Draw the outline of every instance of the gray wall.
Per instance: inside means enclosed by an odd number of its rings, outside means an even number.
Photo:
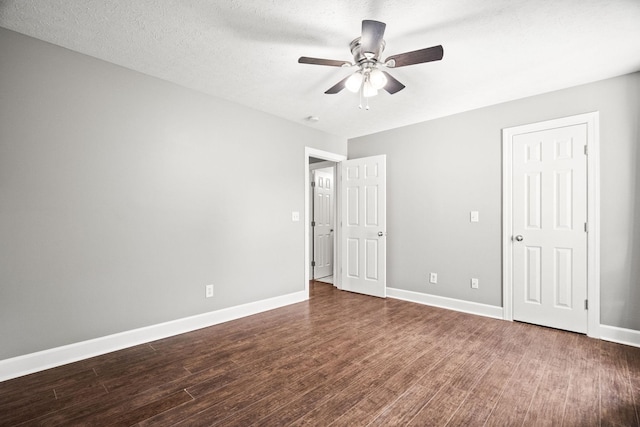
[[[600,110],[601,178],[601,323],[640,331],[640,72],[612,79],[497,105],[351,140],[348,144],[350,158],[388,154],[388,285],[397,288],[498,306],[502,306],[501,252],[501,129],[508,127]],[[480,211],[480,222],[475,224],[468,222],[471,209]],[[439,284],[428,283],[428,272],[438,272]],[[470,288],[470,277],[480,278],[480,287],[477,291]]]
[[[0,360],[24,354],[253,301],[304,290],[304,223],[291,221],[291,210],[304,211],[304,145],[346,155],[346,140],[202,94],[0,28],[0,276]],[[205,300],[205,284],[215,283],[215,298]]]

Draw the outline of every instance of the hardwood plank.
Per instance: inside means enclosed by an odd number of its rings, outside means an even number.
[[[165,365],[157,365],[147,370],[114,378],[103,382],[104,385],[109,392],[113,392],[121,389],[126,391],[130,394],[134,394],[172,381],[176,379],[185,377],[191,374],[180,364],[170,363]]]
[[[340,372],[339,377],[329,382],[326,381],[319,386],[299,397],[269,416],[256,422],[255,425],[275,425],[290,424],[312,411],[318,405],[323,403],[329,398],[340,390],[348,387],[353,383],[360,381],[366,381],[365,377],[372,372],[376,372],[391,361],[396,353],[397,349],[392,340],[382,341],[375,347],[371,350],[369,355],[363,359],[359,360],[354,360],[350,368]]]
[[[564,332],[557,337],[556,344],[560,346],[560,350],[555,357],[549,359],[542,377],[533,398],[523,424],[525,426],[558,425],[562,425],[567,397],[568,388],[571,376],[571,368],[574,362],[572,358],[573,352],[568,350],[575,346],[577,335],[569,332]]]
[[[525,326],[537,329],[537,333],[534,337],[520,364],[516,368],[485,424],[487,426],[522,425],[529,409],[535,393],[543,375],[550,356],[556,354],[561,348],[555,343],[562,332],[544,328],[540,328],[530,325]]]
[[[272,393],[268,394],[253,404],[228,414],[229,416],[209,425],[218,425],[226,427],[243,427],[251,425],[258,420],[265,418],[301,395],[307,392],[312,388],[300,390],[291,389],[286,387],[276,388]]]
[[[112,407],[108,410],[97,413],[93,413],[81,418],[74,419],[72,424],[79,425],[91,425],[96,426],[105,425],[126,427],[159,414],[193,400],[193,399],[187,392],[183,390],[140,406],[129,408],[124,408],[120,406]]]
[[[601,426],[625,426],[638,425],[628,369],[626,361],[626,355],[622,345],[614,343],[602,342],[601,347],[600,381],[601,393],[600,405],[601,411]]]
[[[627,364],[630,380],[632,393],[635,407],[636,417],[639,427],[640,425],[640,348],[637,348],[626,346],[622,348],[626,356]]]
[[[175,424],[184,421],[195,414],[200,419],[204,420],[208,425],[227,417],[231,411],[254,402],[263,394],[267,394],[273,389],[284,387],[285,373],[297,370],[305,371],[313,368],[316,364],[315,360],[305,355],[300,355],[293,359],[281,359],[265,370],[260,364],[236,368],[233,373],[237,378],[218,388],[218,382],[205,381],[195,384],[186,390],[194,396],[195,400],[172,411],[168,411],[141,423],[142,425]],[[198,421],[194,419],[193,424]]]
[[[465,402],[470,393],[496,360],[500,360],[509,350],[513,342],[514,329],[510,328],[502,322],[487,328],[487,336],[478,335],[467,340],[473,343],[476,338],[481,345],[471,354],[467,358],[461,369],[457,370],[450,378],[410,421],[409,425],[421,426],[429,424],[436,425],[444,425],[458,412],[458,408]]]
[[[108,393],[100,384],[95,384],[85,389],[82,393],[69,395],[59,398],[55,398],[53,390],[50,391],[53,398],[43,399],[35,401],[27,399],[4,402],[0,415],[0,425],[15,425],[57,412],[66,408],[72,407],[97,396],[104,396]]]
[[[581,426],[600,425],[600,412],[599,408],[600,396],[600,374],[599,370],[600,358],[600,341],[583,336],[578,336],[577,341],[571,355],[573,366],[571,370],[571,378],[569,382],[567,399],[563,421],[563,425],[574,426]]]
[[[108,393],[97,399],[91,399],[85,402],[71,406],[44,416],[37,419],[38,425],[47,426],[90,425],[103,425],[107,424],[106,420],[119,414],[128,412],[162,400],[174,393],[169,393],[162,391],[157,390],[147,391],[131,396],[123,396],[116,393]],[[93,422],[96,420],[104,420],[100,423]]]
[[[452,344],[451,352],[430,369],[428,373],[422,376],[418,382],[406,390],[401,397],[370,424],[375,425],[407,425],[440,390],[444,386],[459,374],[465,372],[465,364],[470,363],[482,363],[482,357],[472,358],[477,352],[482,351],[482,340],[490,338],[494,331],[488,327],[487,319],[478,319],[476,329],[465,339],[457,341],[451,337],[444,339]],[[491,325],[498,325],[499,322]]]
[[[400,369],[379,387],[375,388],[348,411],[335,420],[332,425],[341,425],[345,426],[358,425],[367,425],[379,416],[385,409],[391,405],[411,386],[418,382],[423,374],[428,372],[449,354],[454,351],[456,347],[453,343],[458,342],[462,348],[462,342],[471,334],[474,329],[473,319],[470,317],[461,322],[457,322],[451,327],[449,315],[453,313],[444,311],[439,317],[437,322],[429,322],[432,326],[422,338],[423,346],[423,353],[415,360]],[[455,338],[445,341],[436,339],[444,333]]]
[[[360,372],[358,376],[347,387],[337,390],[321,403],[319,402],[313,409],[297,420],[291,425],[329,425],[335,418],[335,414],[341,414],[349,411],[352,407],[369,394],[370,390],[379,388],[388,378],[401,369],[405,364],[410,363],[421,355],[416,349],[409,346],[396,346],[394,351],[388,362],[382,363],[380,367],[376,369],[369,369]]]
[[[465,426],[484,425],[506,388],[508,382],[516,369],[522,361],[528,347],[534,338],[535,330],[529,327],[514,329],[515,333],[508,342],[509,349],[503,348],[501,353],[494,361],[486,372],[470,391],[466,399],[459,407],[447,424],[453,426]]]
[[[73,405],[56,412],[37,418],[42,425],[65,425],[71,420],[86,418],[93,413],[97,414],[117,408],[137,408],[159,400],[184,389],[191,385],[207,381],[211,384],[221,387],[237,379],[232,368],[236,365],[219,366],[165,383],[136,394],[126,387],[118,388],[115,392],[87,400],[80,405]],[[135,383],[131,386],[137,388]]]
[[[149,344],[143,344],[92,358],[78,362],[78,365],[94,370],[99,377],[106,379],[125,373],[134,373],[138,370],[143,370],[148,369],[150,364],[159,362],[162,358]]]
[[[49,383],[34,385],[30,388],[19,388],[10,396],[8,392],[5,399],[0,400],[0,424],[10,425],[25,421],[69,407],[96,397],[105,395],[107,391],[97,378],[96,373],[92,370],[77,372]]]
[[[91,368],[83,365],[83,361],[65,365],[5,381],[0,383],[0,400],[9,400],[23,397],[31,391],[38,391],[49,390],[59,384],[69,381],[69,378],[81,377],[95,375]]]
[[[313,410],[317,404],[323,402],[334,393],[341,389],[346,387],[353,382],[359,380],[358,369],[352,369],[341,377],[333,381],[324,381],[321,385],[314,388],[290,401],[285,405],[280,407],[277,411],[271,413],[266,417],[255,422],[254,425],[266,426],[277,425],[289,425]]]
[[[3,402],[27,398],[34,395],[40,394],[53,395],[53,389],[58,389],[58,396],[66,393],[73,388],[83,388],[86,383],[95,381],[97,376],[93,370],[76,370],[72,373],[67,373],[68,369],[66,368],[62,370],[65,374],[56,378],[46,378],[50,375],[48,372],[43,375],[44,379],[37,381],[33,381],[37,378],[32,375],[22,378],[24,381],[17,381],[13,380],[6,383],[13,383],[11,388],[6,387],[0,397],[0,409],[1,411]]]

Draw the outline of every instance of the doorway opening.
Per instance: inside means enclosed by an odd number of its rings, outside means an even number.
[[[335,237],[336,219],[336,163],[312,157],[309,166],[311,177],[311,195],[310,199],[311,225],[310,236],[311,274],[309,279],[330,284],[334,284],[334,256],[336,241]]]
[[[304,275],[305,292],[309,297],[309,282],[314,279],[314,269],[312,264],[314,260],[313,251],[313,229],[311,225],[314,218],[314,212],[312,207],[313,197],[312,184],[314,176],[314,171],[333,167],[333,181],[331,185],[333,189],[333,206],[330,211],[333,215],[334,223],[333,232],[328,231],[332,236],[332,244],[328,247],[331,251],[331,266],[327,267],[325,262],[325,271],[328,267],[331,274],[323,277],[327,280],[331,280],[334,286],[341,290],[340,275],[335,272],[340,272],[340,246],[336,243],[340,241],[340,228],[335,220],[340,217],[340,187],[334,183],[339,182],[339,163],[346,160],[346,156],[339,154],[306,147],[304,160],[305,180],[305,212],[304,216],[305,224],[305,264]],[[328,260],[325,252],[324,262]],[[317,229],[322,233],[325,229]],[[323,178],[323,187],[325,183]]]

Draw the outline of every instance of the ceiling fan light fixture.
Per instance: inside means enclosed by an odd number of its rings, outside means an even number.
[[[384,88],[387,83],[387,78],[384,73],[380,69],[375,68],[370,71],[369,76],[369,80],[373,88],[377,90]]]
[[[357,93],[360,89],[363,80],[363,76],[361,72],[357,71],[348,78],[345,83],[345,87],[350,91],[354,93]]]

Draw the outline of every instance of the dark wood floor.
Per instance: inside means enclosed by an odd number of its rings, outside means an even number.
[[[333,425],[338,426],[369,425],[463,426],[476,425],[555,425],[578,426],[603,425],[640,426],[640,350],[571,333],[524,324],[507,322],[389,299],[385,300],[337,291],[330,284],[312,283],[309,301],[0,383],[0,425],[140,425],[219,425],[228,426]]]

